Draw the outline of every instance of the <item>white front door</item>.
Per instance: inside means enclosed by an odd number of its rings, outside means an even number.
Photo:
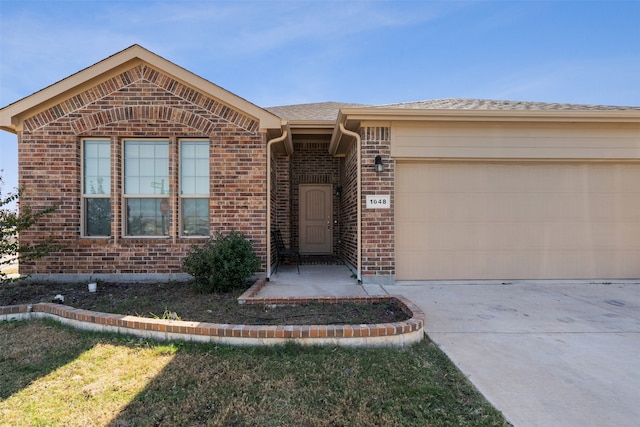
[[[332,250],[332,185],[306,185],[300,185],[299,192],[299,249],[302,254],[330,254]]]

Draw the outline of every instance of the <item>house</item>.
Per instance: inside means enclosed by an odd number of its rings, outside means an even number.
[[[182,279],[181,261],[193,244],[201,243],[217,231],[238,230],[251,240],[262,262],[260,273],[270,278],[275,261],[274,232],[278,229],[288,244],[299,247],[301,253],[342,259],[363,283],[429,280],[609,279],[640,278],[640,107],[623,107],[454,99],[376,106],[324,103],[261,108],[141,47],[137,44],[0,110],[0,128],[18,135],[19,185],[25,189],[21,202],[39,209],[57,204],[58,210],[33,229],[19,236],[25,242],[35,242],[52,235],[64,248],[40,260],[20,265],[21,272],[37,279],[80,280],[95,278],[130,280]]]

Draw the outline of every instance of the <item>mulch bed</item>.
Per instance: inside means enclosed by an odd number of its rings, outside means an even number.
[[[219,294],[202,294],[194,291],[190,284],[177,282],[152,284],[134,283],[98,283],[98,290],[94,293],[89,292],[86,284],[40,283],[17,282],[0,285],[0,306],[46,302],[53,302],[57,295],[63,295],[65,305],[94,311],[179,320],[217,323],[262,325],[357,324],[389,323],[405,320],[409,318],[395,302],[389,301],[366,304],[358,303],[323,304],[317,303],[308,303],[296,305],[238,305],[237,298],[242,292]]]

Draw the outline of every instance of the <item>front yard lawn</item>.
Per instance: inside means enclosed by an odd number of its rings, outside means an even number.
[[[62,326],[52,321],[0,322],[0,425],[97,426],[173,426],[178,425],[245,426],[503,426],[508,425],[501,415],[480,395],[437,347],[427,340],[407,348],[357,349],[289,345],[277,347],[233,347],[224,345],[179,343],[159,343],[122,336],[84,332]]]

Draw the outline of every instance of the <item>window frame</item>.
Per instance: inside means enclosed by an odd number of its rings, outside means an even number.
[[[122,238],[127,239],[166,239],[171,238],[172,234],[173,214],[171,207],[171,167],[172,157],[171,153],[172,147],[172,140],[167,137],[152,137],[148,138],[142,137],[125,137],[121,139],[121,160],[122,168],[120,173],[122,200],[121,214],[122,220]],[[127,166],[126,149],[127,142],[143,142],[162,143],[166,144],[167,150],[167,184],[168,188],[165,193],[155,194],[142,194],[134,193],[130,194],[126,192],[127,185],[126,181],[127,175],[126,170]],[[135,199],[157,199],[166,200],[168,206],[168,221],[166,234],[155,234],[151,235],[141,234],[130,234],[128,217],[127,213],[128,201]]]
[[[179,171],[178,178],[178,203],[179,233],[180,237],[193,239],[202,238],[207,238],[211,236],[211,218],[210,211],[211,189],[211,140],[203,138],[182,138],[178,140],[178,167]],[[207,173],[208,191],[206,194],[202,193],[184,194],[183,187],[183,148],[185,143],[198,143],[207,146]],[[186,234],[184,228],[185,224],[184,205],[184,200],[207,200],[207,234]]]
[[[111,139],[106,137],[86,137],[80,139],[80,156],[81,164],[80,168],[81,190],[81,202],[80,210],[81,214],[80,235],[85,238],[100,239],[110,239],[113,235],[113,201],[112,168],[113,146]],[[87,192],[86,183],[86,145],[87,142],[99,142],[108,144],[109,150],[109,155],[108,159],[109,163],[109,191],[105,194],[92,194]],[[109,234],[105,235],[93,235],[88,233],[88,226],[87,222],[88,216],[87,201],[90,199],[109,199]]]

